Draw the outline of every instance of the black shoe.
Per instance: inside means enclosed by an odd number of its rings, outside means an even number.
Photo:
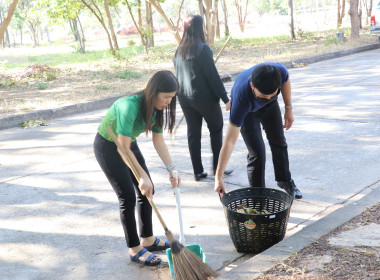
[[[229,175],[233,173],[234,169],[227,169],[224,171],[224,175]]]
[[[301,192],[299,190],[295,185],[294,181],[292,180],[291,180],[287,182],[277,182],[278,186],[283,189],[290,195],[294,197],[296,199],[300,199],[303,197]]]
[[[209,175],[205,172],[201,172],[203,173],[195,174],[194,175],[195,181],[199,181],[203,178],[205,178]]]
[[[224,175],[229,175],[233,173],[234,169],[227,169],[224,171]],[[216,173],[216,170],[214,170],[213,173],[214,177]]]

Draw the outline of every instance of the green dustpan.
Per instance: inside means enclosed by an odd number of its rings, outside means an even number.
[[[203,250],[199,244],[193,244],[189,245],[184,246],[197,256],[204,262],[202,263],[207,263],[206,255],[204,254]],[[169,267],[172,279],[175,279],[174,269],[173,265],[173,262],[171,250],[170,248],[165,250],[168,258]]]

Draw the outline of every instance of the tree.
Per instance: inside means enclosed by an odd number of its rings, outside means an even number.
[[[146,34],[147,47],[154,47],[154,32],[153,17],[152,4],[147,1],[145,1],[146,5],[146,25],[148,29],[150,32]]]
[[[16,35],[18,30],[20,33],[20,44],[23,44],[23,30],[25,22],[26,21],[22,18],[17,10],[17,8],[13,16],[12,20],[10,24],[10,28],[11,27],[16,30]]]
[[[154,37],[153,32],[154,28],[153,26],[152,9],[151,4],[147,1],[145,2],[146,6],[146,24],[144,25],[143,23],[141,9],[141,0],[137,0],[137,2],[133,3],[134,2],[131,3],[127,0],[126,0],[122,3],[127,5],[129,13],[136,28],[140,36],[141,42],[145,49],[146,53],[148,53],[148,48],[153,47],[154,45]],[[136,20],[132,9],[133,7],[137,7],[137,14],[138,18],[136,22]]]
[[[154,7],[161,16],[174,36],[177,43],[178,44],[180,43],[181,39],[181,37],[179,33],[179,27],[181,16],[181,11],[183,6],[184,0],[181,0],[180,6],[179,6],[177,23],[175,25],[168,17],[162,8],[160,2],[165,2],[161,0],[145,0],[148,1]]]
[[[111,21],[107,14],[107,16],[109,25],[110,25],[111,34],[106,25],[106,23],[101,10],[95,1],[96,0],[81,0],[81,1],[92,13],[98,20],[102,26],[107,35],[110,48],[112,55],[119,55],[119,48],[117,42],[116,37],[113,31],[112,20]],[[108,4],[107,0],[104,0],[103,4],[104,4],[106,10],[107,10]]]
[[[337,11],[337,27],[339,28],[341,26],[343,17],[344,17],[345,13],[345,0],[342,0],[342,5],[340,5],[340,0],[338,0]]]
[[[226,37],[229,36],[230,32],[229,33],[228,18],[228,11],[226,3],[227,0],[221,0],[222,7],[224,16],[225,30],[224,34]]]
[[[49,25],[54,24],[64,25],[68,21],[70,25],[71,29],[76,41],[78,41],[79,45],[78,51],[84,54],[85,50],[85,38],[84,33],[79,16],[84,7],[82,2],[79,0],[57,0],[53,1],[49,0],[39,0],[41,8],[46,10],[49,21]]]
[[[38,36],[37,37],[38,29],[42,21],[46,19],[46,17],[45,10],[39,8],[41,3],[36,0],[22,0],[19,4],[17,9],[20,15],[25,21],[26,25],[27,25],[31,32],[33,43],[32,48],[36,47],[39,43]]]
[[[366,10],[366,25],[370,24],[369,23],[368,19],[371,15],[372,14],[373,0],[369,0],[369,4],[368,5],[368,0],[364,0],[364,6]]]
[[[108,21],[110,31],[112,40],[114,45],[115,50],[118,51],[119,51],[119,48],[115,32],[114,31],[113,24],[110,12],[109,7],[107,0],[104,0],[104,6]]]
[[[217,9],[218,4],[218,0],[214,0],[214,2],[211,0],[204,0],[205,5],[204,6],[204,13],[206,29],[207,43],[211,46],[213,46],[216,32]]]
[[[125,4],[127,5],[128,9],[129,12],[133,22],[140,36],[142,45],[144,46],[146,53],[148,53],[148,47],[146,37],[144,33],[142,21],[141,12],[140,6],[141,8],[141,3],[139,0],[137,4],[138,6],[138,22],[136,22],[132,9],[132,5],[130,4],[128,0],[125,0]]]
[[[19,1],[20,0],[12,0],[12,1],[8,9],[7,17],[2,22],[0,28],[0,42],[1,42],[4,36],[5,31],[7,30],[8,26],[11,21],[13,15],[16,9],[17,5]]]
[[[290,19],[290,24],[289,22],[290,30],[290,38],[295,39],[295,35],[294,20],[294,4],[293,0],[288,0],[288,12]]]
[[[238,0],[234,0],[236,8],[237,8],[239,25],[241,33],[242,32],[244,32],[244,31],[246,20],[248,5],[248,0]],[[244,6],[244,1],[245,1],[245,5]]]
[[[214,0],[214,2],[211,0],[198,0],[200,14],[203,18],[205,23],[206,31],[206,37],[207,43],[211,46],[215,45],[214,44],[214,40],[216,32],[217,20],[218,6],[219,0]]]
[[[351,37],[352,39],[356,39],[359,38],[359,28],[358,5],[358,0],[350,0],[350,8],[348,14],[350,15],[351,25]]]

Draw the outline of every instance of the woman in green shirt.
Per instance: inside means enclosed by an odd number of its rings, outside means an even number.
[[[113,104],[100,124],[94,143],[94,150],[96,158],[99,164],[113,188],[119,200],[120,216],[131,260],[135,262],[150,266],[160,264],[161,259],[150,252],[162,250],[170,247],[168,241],[159,239],[153,235],[152,222],[152,209],[146,197],[153,198],[154,188],[144,158],[137,144],[136,137],[142,133],[152,132],[152,140],[158,155],[166,166],[169,173],[169,178],[173,188],[179,186],[181,180],[173,177],[172,172],[175,168],[163,138],[163,129],[167,129],[171,133],[175,123],[176,95],[180,85],[171,71],[159,71],[151,77],[145,89],[134,95],[120,98]],[[141,177],[139,182],[135,179],[131,170],[122,159],[115,144],[106,129],[107,125],[111,128]],[[135,217],[135,208],[137,204],[141,242],[138,235]]]

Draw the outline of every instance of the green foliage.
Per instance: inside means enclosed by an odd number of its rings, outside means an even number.
[[[15,84],[15,80],[10,78],[6,77],[0,75],[0,88],[3,87],[7,87],[11,86]]]
[[[268,13],[271,9],[271,4],[270,0],[257,0],[255,4],[256,11],[259,13],[260,17],[261,16],[266,13]]]
[[[127,46],[135,46],[136,44],[134,40],[132,39],[131,39],[127,41]]]
[[[127,80],[133,79],[137,79],[141,77],[142,75],[141,73],[133,71],[128,70],[124,70],[124,71],[116,73],[113,76],[117,78],[124,79],[129,79]]]
[[[41,126],[48,126],[48,123],[44,120],[41,118],[38,120],[29,120],[22,123],[21,126],[23,128],[27,128],[25,129],[31,128],[35,128]]]
[[[52,23],[63,25],[68,19],[72,20],[76,18],[84,7],[83,3],[79,0],[57,0],[53,1],[49,0],[39,0],[39,7],[46,11],[47,16],[51,24]]]
[[[47,71],[43,73],[44,78],[48,81],[51,81],[57,79],[57,76],[55,71]]]
[[[43,90],[47,89],[48,85],[48,83],[44,82],[38,82],[37,86],[39,90]]]

